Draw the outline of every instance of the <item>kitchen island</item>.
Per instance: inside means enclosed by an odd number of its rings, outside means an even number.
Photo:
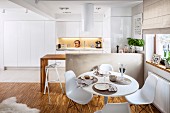
[[[46,77],[45,72],[45,68],[48,64],[48,60],[65,60],[66,59],[66,55],[64,54],[48,54],[44,56],[40,59],[40,68],[41,66],[40,71],[40,89],[42,93],[44,91],[45,79],[45,75]]]

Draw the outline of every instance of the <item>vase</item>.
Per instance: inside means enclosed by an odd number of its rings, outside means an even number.
[[[141,53],[143,51],[143,47],[137,46],[135,46],[135,50],[137,53]]]

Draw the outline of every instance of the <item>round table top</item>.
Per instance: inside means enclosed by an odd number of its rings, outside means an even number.
[[[133,78],[129,76],[124,74],[124,77],[130,79],[131,81],[132,82],[128,85],[124,85],[116,84],[115,83],[110,81],[108,76],[107,78],[106,76],[105,80],[105,84],[106,83],[114,84],[117,88],[117,92],[114,93],[110,95],[106,95],[98,93],[97,92],[92,89],[94,88],[92,88],[94,84],[97,84],[95,83],[85,87],[83,87],[84,90],[91,93],[98,95],[105,96],[116,97],[121,96],[125,96],[130,94],[133,93],[139,89],[139,85],[137,81]],[[82,74],[78,77],[86,75],[93,76],[94,76],[98,79],[97,83],[104,83],[104,77],[99,77],[93,74],[93,72],[87,72]],[[118,77],[121,76],[121,73],[115,72],[111,72],[111,74],[118,76]]]

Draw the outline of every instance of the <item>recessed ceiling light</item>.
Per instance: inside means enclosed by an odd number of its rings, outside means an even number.
[[[28,13],[28,9],[27,10],[26,8],[25,13]]]
[[[66,7],[59,7],[60,10],[68,10],[70,8]]]
[[[7,11],[4,9],[3,8],[2,13],[5,13]]]
[[[72,12],[62,12],[66,14],[67,14]]]
[[[102,8],[100,7],[96,7],[96,10],[100,10]]]

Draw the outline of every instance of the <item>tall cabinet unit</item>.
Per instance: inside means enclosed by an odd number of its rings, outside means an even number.
[[[45,53],[44,50],[45,49],[44,44],[45,40],[44,42],[44,22],[42,21],[39,21],[35,22],[31,22],[31,32],[30,30],[31,35],[30,33],[31,39],[31,66],[39,66],[40,62],[40,59],[44,54]]]
[[[103,46],[102,44],[103,48],[103,52],[106,53],[111,53],[111,35],[110,30],[111,32],[110,18],[105,18],[103,21]]]
[[[17,22],[8,21],[10,22],[5,22],[4,25],[4,62],[5,66],[17,66],[17,56],[18,50],[17,52],[18,39],[17,41],[18,35],[18,26]]]
[[[6,21],[4,25],[5,30],[4,31],[4,66],[7,67],[39,67],[40,65],[40,58],[46,54],[55,54],[55,46],[56,48],[55,41],[55,22],[53,21]]]
[[[45,27],[45,32],[44,37],[45,35],[44,39],[45,37],[45,54],[54,54],[56,49],[56,45],[55,47],[56,43],[56,32],[55,34],[56,30],[56,27],[55,29],[56,24],[55,21],[45,21],[45,25],[44,29]]]
[[[31,22],[23,21],[19,21],[21,22],[17,22],[18,26],[19,26],[18,29],[18,48],[17,46],[18,50],[18,56],[17,61],[18,59],[18,65],[19,67],[26,66],[30,66],[31,64],[31,60],[30,56],[31,54],[31,50],[30,45],[31,47],[30,43],[31,45],[30,32],[30,28],[31,30],[30,26]]]
[[[112,17],[111,20],[111,43],[112,47],[110,48],[112,48],[112,52],[116,52],[116,47],[118,44],[119,48],[124,48],[125,45],[127,45],[127,38],[130,37],[131,37],[131,17]]]

